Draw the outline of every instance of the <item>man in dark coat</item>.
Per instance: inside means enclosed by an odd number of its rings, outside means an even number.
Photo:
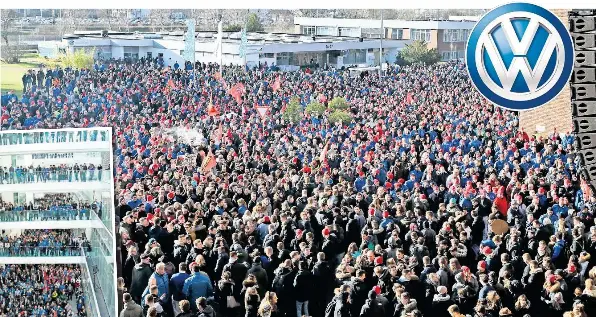
[[[331,289],[333,285],[333,272],[329,264],[325,259],[325,255],[322,251],[317,254],[317,261],[314,266],[312,271],[314,278],[317,282],[317,286],[314,290],[313,299],[308,311],[314,316],[318,316],[323,313],[326,303],[328,303],[332,294]]]
[[[297,316],[310,316],[309,311],[309,301],[312,297],[315,287],[315,282],[313,274],[308,269],[308,263],[305,261],[300,261],[299,264],[299,270],[294,279],[294,294],[296,301],[297,312]]]
[[[260,289],[265,290],[269,289],[269,282],[268,275],[266,271],[262,266],[262,262],[260,257],[254,257],[252,267],[248,270],[248,274],[251,274],[255,276],[257,280]]]
[[[351,293],[350,297],[351,297],[352,316],[359,316],[361,308],[364,304],[368,296],[368,288],[365,282],[366,274],[365,270],[358,270],[356,276],[352,279],[351,288]]]
[[[140,261],[140,258],[136,246],[130,245],[128,248],[128,255],[123,265],[123,277],[127,288],[130,288],[132,280],[132,276],[134,268]]]
[[[370,317],[385,316],[385,308],[381,302],[377,301],[377,294],[374,290],[370,290],[368,294],[368,298],[365,302],[361,309],[359,316],[362,317]]]
[[[150,266],[150,258],[149,254],[145,253],[141,255],[141,263],[137,264],[134,268],[132,273],[130,293],[132,295],[134,302],[141,302],[141,297],[144,291],[148,284],[150,278],[153,272]]]

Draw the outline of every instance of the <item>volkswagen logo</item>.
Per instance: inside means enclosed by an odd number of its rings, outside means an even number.
[[[549,11],[536,5],[525,3],[512,3],[495,8],[482,17],[475,26],[468,40],[466,51],[466,65],[472,82],[479,92],[496,105],[507,109],[519,111],[533,109],[543,105],[557,96],[569,81],[573,67],[573,44],[568,30],[558,17]]]

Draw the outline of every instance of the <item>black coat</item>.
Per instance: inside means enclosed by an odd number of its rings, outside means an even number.
[[[263,268],[260,264],[253,264],[251,268],[248,270],[248,274],[253,274],[256,278],[260,288],[265,290],[269,288],[269,281],[267,272]]]
[[[368,293],[369,289],[364,281],[359,280],[361,279],[354,278],[352,281],[351,293],[352,315],[359,315],[361,307],[363,306],[368,297]]]
[[[235,262],[233,263],[229,263],[225,265],[223,271],[228,271],[231,273],[231,277],[235,284],[236,285],[242,285],[242,283],[246,277],[247,276],[248,268],[246,264],[242,263]],[[238,292],[241,290],[237,289],[236,291]]]
[[[294,293],[296,301],[304,302],[310,300],[314,293],[315,287],[315,280],[313,274],[309,271],[299,271],[294,279],[294,284],[293,282],[294,289]]]
[[[323,261],[321,262],[317,262],[314,266],[312,271],[313,275],[316,280],[318,285],[315,289],[316,296],[327,295],[328,290],[334,286],[332,284],[334,280],[333,277],[334,275],[332,269],[327,261]]]
[[[351,312],[350,305],[351,304],[347,302],[347,296],[345,296],[340,299],[337,302],[335,306],[334,317],[351,317],[353,316]]]
[[[453,299],[452,301],[449,295],[443,296],[436,294],[432,302],[432,308],[433,316],[440,317],[450,317],[448,310],[449,307],[454,304],[454,303]]]
[[[140,263],[135,266],[133,270],[131,282],[130,293],[135,301],[141,298],[144,291],[148,284],[150,278],[153,272],[152,268],[148,264]]]
[[[362,317],[380,317],[385,316],[385,308],[382,303],[376,300],[367,299],[361,309],[359,316]]]

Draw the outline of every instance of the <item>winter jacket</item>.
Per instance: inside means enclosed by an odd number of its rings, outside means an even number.
[[[213,306],[207,305],[202,312],[198,314],[198,317],[216,317],[216,315],[215,310],[211,307]]]
[[[363,317],[380,317],[385,316],[385,308],[382,303],[376,300],[367,299],[361,309],[360,315],[358,316]]]
[[[267,272],[263,268],[261,264],[254,263],[250,269],[248,270],[248,274],[253,274],[256,278],[260,288],[263,289],[268,289],[269,287],[269,283],[268,276]]]
[[[124,308],[120,313],[119,317],[143,317],[143,311],[140,305],[136,304],[132,299],[124,304]]]
[[[147,287],[150,278],[153,272],[149,265],[144,263],[140,263],[135,266],[133,270],[131,282],[130,293],[134,299],[140,300],[142,294]]]
[[[178,273],[174,274],[170,280],[169,284],[169,289],[172,295],[174,301],[180,301],[186,298],[182,291],[184,286],[185,281],[191,276],[185,272],[180,272],[182,273]]]
[[[307,301],[311,299],[314,292],[315,281],[313,274],[309,271],[299,271],[294,280],[294,292],[296,301],[303,302]]]
[[[432,304],[432,308],[433,316],[440,317],[450,317],[450,315],[448,311],[449,306],[453,305],[454,304],[454,300],[451,300],[450,295],[446,294],[443,295],[439,294],[435,294],[433,298]]]
[[[193,309],[196,309],[196,300],[200,297],[208,297],[212,296],[213,292],[213,288],[210,279],[205,273],[199,272],[195,273],[185,281],[183,288],[183,292],[187,298],[190,302]]]
[[[347,294],[342,294],[342,298],[338,299],[335,305],[335,308],[333,317],[353,317],[350,307],[350,303],[348,303],[347,298],[348,298]],[[358,309],[360,308],[359,306]]]

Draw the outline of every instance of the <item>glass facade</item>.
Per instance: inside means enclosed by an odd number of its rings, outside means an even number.
[[[35,170],[35,167],[32,169],[20,167],[5,167],[5,170],[0,170],[0,184],[17,184],[40,183],[71,182],[95,182],[110,181],[111,171],[97,170],[76,170],[72,167],[61,167],[47,168],[46,170],[40,171]]]
[[[75,209],[70,206],[56,206],[51,208],[42,210],[25,210],[21,207],[17,207],[12,210],[6,210],[0,209],[0,222],[40,221],[69,221],[92,220],[98,220],[100,219],[97,214],[93,209]]]
[[[344,65],[353,64],[363,64],[367,62],[367,50],[365,49],[356,49],[354,50],[348,50],[344,52],[343,59],[343,63]]]
[[[3,246],[0,246],[0,257],[49,257],[72,256],[82,256],[82,252],[81,248],[77,247],[64,247],[52,246],[48,247],[28,246],[20,246],[10,245],[7,243],[0,243]]]
[[[90,271],[93,284],[100,288],[104,298],[98,298],[98,300],[104,300],[106,307],[111,308],[116,307],[115,271],[114,262],[114,248],[112,235],[104,229],[92,229],[90,239],[91,246],[86,253],[86,261]]]
[[[75,256],[82,267],[81,288],[85,295],[86,316],[116,317],[114,307],[116,307],[114,232],[112,145],[111,130],[107,128],[82,129],[7,131],[0,132],[0,222],[4,223],[6,238],[0,241],[0,257],[43,257],[45,262],[60,263],[60,261],[70,262]],[[26,237],[21,240],[17,237],[20,229],[29,230],[71,230],[74,236],[49,241]],[[80,239],[84,232],[85,239],[82,244]],[[20,227],[13,230],[10,226],[16,226]],[[80,222],[89,220],[94,222]]]
[[[110,141],[107,130],[95,130],[73,131],[61,131],[58,130],[54,131],[37,132],[33,131],[26,132],[16,131],[9,131],[3,132],[0,136],[0,145],[10,145],[33,144],[62,143],[83,142]]]

